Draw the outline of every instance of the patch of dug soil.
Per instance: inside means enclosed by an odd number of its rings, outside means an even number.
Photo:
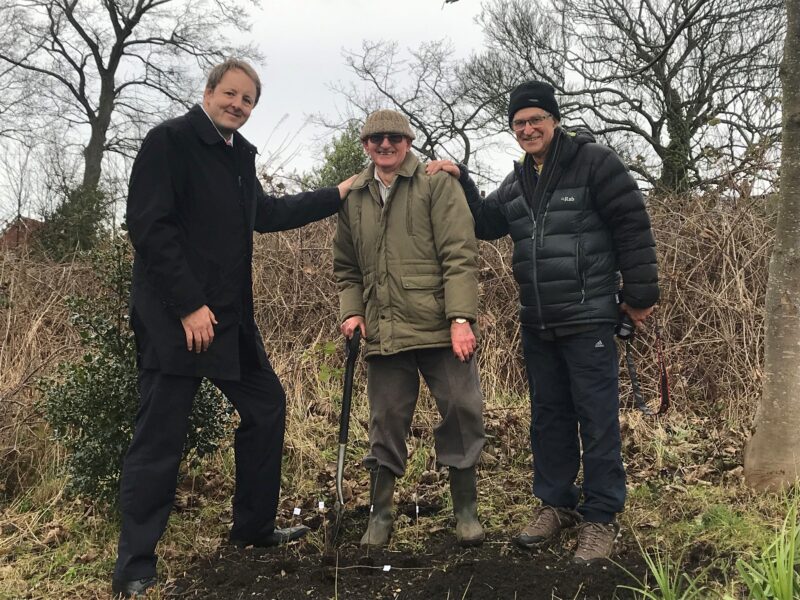
[[[282,548],[266,549],[251,548],[240,550],[228,545],[180,579],[164,595],[168,598],[202,598],[206,600],[267,599],[282,600],[376,599],[409,600],[423,599],[506,600],[604,600],[633,598],[632,593],[617,586],[634,584],[632,578],[619,566],[611,563],[582,567],[571,565],[569,548],[560,546],[537,552],[523,551],[504,541],[490,539],[480,548],[462,549],[456,544],[451,532],[441,532],[429,538],[420,551],[374,551],[368,554],[357,545],[357,539],[348,539],[341,543],[336,556],[325,556],[310,544],[303,542]],[[614,560],[641,579],[646,569],[638,552],[623,549]]]

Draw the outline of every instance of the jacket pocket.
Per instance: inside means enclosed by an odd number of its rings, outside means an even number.
[[[374,341],[378,338],[377,333],[379,313],[379,309],[377,301],[374,296],[375,286],[375,278],[371,275],[363,277],[363,285],[362,300],[364,307],[364,315],[367,333],[367,341]]]
[[[373,273],[369,273],[362,276],[363,296],[364,303],[366,301],[374,287],[375,277]]]
[[[401,279],[404,295],[403,302],[404,306],[403,315],[404,320],[415,329],[426,331],[437,331],[446,325],[443,284],[441,275],[435,274],[402,275]]]
[[[374,285],[371,283],[367,284],[365,281],[362,294],[362,300],[365,306],[367,305],[371,295],[374,288]]]

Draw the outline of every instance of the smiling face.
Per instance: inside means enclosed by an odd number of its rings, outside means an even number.
[[[514,132],[518,143],[525,152],[532,155],[537,164],[542,164],[553,139],[555,129],[559,123],[551,115],[534,125],[527,123],[522,129]],[[548,115],[547,111],[537,107],[522,108],[514,114],[513,121],[521,121]]]
[[[411,140],[407,137],[403,136],[401,141],[394,143],[390,142],[388,134],[374,134],[381,135],[381,139],[380,143],[376,143],[368,138],[361,141],[366,152],[375,165],[378,171],[387,174],[393,174],[398,170],[403,163],[408,152],[411,146]]]
[[[212,89],[206,88],[203,100],[204,109],[222,135],[228,137],[246,123],[255,105],[256,97],[256,84],[245,72],[239,69],[229,69],[223,76],[217,85]]]

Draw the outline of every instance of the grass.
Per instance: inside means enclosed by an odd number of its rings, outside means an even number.
[[[772,226],[754,202],[746,209],[701,196],[652,204],[662,279],[662,302],[655,316],[662,327],[674,406],[665,418],[651,419],[629,409],[622,412],[623,447],[628,475],[628,506],[621,518],[629,548],[643,547],[652,575],[640,586],[684,595],[703,573],[706,598],[739,598],[746,583],[788,553],[788,541],[773,545],[790,509],[784,496],[754,493],[742,484],[741,455],[763,376],[763,303]],[[79,260],[67,265],[43,264],[29,258],[0,254],[0,541],[0,599],[105,598],[116,550],[117,524],[87,502],[68,499],[60,469],[64,451],[53,443],[35,407],[34,379],[76,352],[75,333],[69,328],[62,298],[77,291],[96,289],[91,272]],[[329,252],[332,224],[319,223],[298,231],[259,238],[255,248],[254,291],[256,314],[275,368],[287,389],[288,407],[280,519],[288,524],[295,506],[311,514],[321,498],[331,508],[344,356],[339,334]],[[483,247],[480,372],[485,393],[487,442],[479,471],[479,509],[488,535],[503,541],[528,521],[534,504],[530,492],[529,412],[526,380],[520,356],[515,287],[511,278],[507,239]],[[211,556],[227,534],[234,474],[231,445],[191,469],[180,491],[187,505],[174,514],[160,548],[159,570],[168,578],[178,576],[198,558]],[[397,548],[422,548],[431,529],[452,527],[447,478],[436,469],[431,431],[438,419],[431,398],[424,392],[415,415],[408,474],[396,484],[399,501],[445,506],[438,514],[399,520],[393,539]],[[368,505],[367,475],[359,465],[367,446],[368,413],[363,362],[358,362],[346,464],[349,511]],[[645,398],[657,397],[654,340],[647,333],[634,346]],[[630,396],[624,369],[620,385],[623,404]],[[322,534],[314,532],[316,547],[323,548]]]
[[[778,530],[766,526],[763,520],[757,520],[755,510],[744,514],[722,505],[713,505],[695,521],[703,531],[712,534],[705,539],[697,542],[713,552],[699,559],[688,560],[686,547],[679,551],[657,545],[647,548],[636,539],[649,571],[643,580],[630,573],[637,585],[623,586],[643,600],[693,600],[697,598],[717,598],[721,600],[744,597],[753,600],[792,600],[800,597],[800,574],[796,571],[800,561],[800,527],[798,523],[798,498],[774,495],[761,506],[786,515]],[[715,580],[709,580],[709,574],[713,569],[722,574]],[[733,542],[739,551],[732,554]],[[675,524],[688,526],[687,522]]]
[[[800,528],[798,524],[798,502],[796,498],[790,504],[786,519],[773,539],[764,549],[748,558],[740,558],[736,564],[737,570],[748,591],[749,597],[753,600],[790,600],[800,597],[800,576],[796,569],[800,562]]]
[[[634,592],[636,597],[642,600],[693,600],[706,597],[707,591],[705,586],[701,583],[704,577],[703,572],[696,576],[691,576],[682,570],[683,553],[674,560],[657,548],[650,550],[646,550],[640,547],[641,551],[649,570],[649,579],[641,580],[628,571],[630,576],[637,581],[638,586],[620,586],[623,588]]]
[[[714,574],[702,597],[719,598],[735,593],[744,580],[736,568],[736,558],[755,556],[769,543],[786,513],[786,501],[778,495],[755,495],[740,485],[723,484],[720,474],[713,474],[711,485],[679,486],[669,476],[655,480],[635,475],[636,467],[648,461],[629,455],[630,489],[628,508],[621,517],[629,545],[635,535],[650,556],[652,577],[642,584],[642,589],[673,589],[704,571]],[[0,519],[4,534],[0,554],[0,598],[18,598],[30,593],[31,598],[86,598],[106,591],[114,560],[117,530],[115,522],[93,511],[90,504],[65,498],[59,491],[64,483],[55,472],[43,476],[39,484],[5,507]],[[193,487],[188,478],[182,486],[191,499],[187,507],[173,514],[160,548],[160,569],[166,579],[179,576],[196,558],[212,556],[226,536],[233,477],[230,449],[208,459],[192,472],[197,481]],[[513,460],[500,454],[496,464],[479,470],[480,511],[485,528],[494,539],[503,540],[527,522],[532,504],[528,469],[507,470]],[[410,474],[397,483],[400,501],[410,501],[415,493],[421,501],[438,502],[446,508],[435,515],[398,519],[391,548],[411,552],[423,549],[431,529],[452,527],[446,477],[425,483]],[[302,504],[304,513],[315,506],[321,490],[308,482],[320,479],[320,473],[305,464],[307,471],[295,471],[294,446],[288,451],[280,518],[289,524],[293,507]],[[354,483],[354,496],[347,506],[350,511],[367,505],[367,476],[357,465],[359,453],[352,453],[348,466],[348,479]],[[46,537],[59,524],[68,535],[44,544]],[[422,436],[417,453],[424,456],[433,443],[429,435]],[[506,431],[505,436],[525,437],[523,423]],[[327,505],[332,506],[332,488],[325,486]],[[674,460],[689,459],[684,445]],[[336,443],[330,430],[321,445]],[[333,475],[325,473],[324,480],[331,484]],[[18,532],[8,536],[12,523]],[[364,441],[354,440],[354,447],[360,447]]]

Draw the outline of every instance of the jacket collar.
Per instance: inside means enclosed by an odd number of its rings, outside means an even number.
[[[556,131],[558,138],[558,143],[554,144],[552,149],[558,153],[548,157],[552,160],[556,160],[562,166],[566,166],[571,163],[575,155],[578,151],[582,143],[576,143],[575,135],[567,132],[562,127],[558,127]]]
[[[222,138],[205,112],[199,104],[195,104],[186,114],[187,118],[200,139],[206,144],[213,145],[224,142]],[[237,131],[233,133],[234,139],[234,147],[240,144],[253,153],[257,152],[256,148]]]
[[[568,166],[572,161],[582,145],[596,141],[590,132],[575,132],[567,131],[560,126],[555,129],[553,138],[544,163],[546,169],[549,163],[555,161],[562,167]],[[522,168],[526,155],[524,152],[521,157],[515,162],[514,167],[515,171]]]
[[[409,151],[397,172],[397,176],[409,178],[413,176],[419,165],[419,161],[413,152]],[[375,177],[375,166],[372,162],[368,167],[361,172],[352,185],[350,189],[360,189],[366,187]]]

